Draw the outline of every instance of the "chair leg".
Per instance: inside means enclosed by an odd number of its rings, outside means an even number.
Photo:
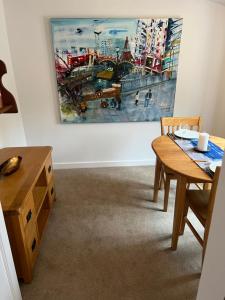
[[[203,244],[202,260],[202,265],[203,265],[205,254],[208,240],[209,230],[210,225],[211,221],[211,218],[210,221],[208,221],[205,227],[204,235]]]
[[[211,183],[204,183],[203,186],[203,190],[210,190],[211,186]]]
[[[160,178],[159,189],[162,190],[164,186],[164,171],[162,167],[161,169]]]
[[[158,194],[159,190],[160,178],[162,165],[158,158],[156,160],[155,172],[154,185],[153,202],[155,202],[155,204],[158,200]]]
[[[189,207],[187,202],[185,202],[185,205],[183,215],[181,224],[180,229],[180,235],[183,235],[184,233],[185,226],[186,222],[186,218],[188,213],[188,209]]]
[[[170,179],[166,174],[165,186],[164,201],[164,207],[163,211],[166,212],[167,212],[168,206],[169,193],[170,189]]]
[[[206,242],[204,238],[203,245],[202,258],[202,266],[203,266],[205,254],[206,251],[207,241]]]

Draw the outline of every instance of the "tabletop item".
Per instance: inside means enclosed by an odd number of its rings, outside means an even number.
[[[12,157],[3,162],[0,166],[0,175],[7,176],[8,176],[15,172],[19,169],[22,158],[21,156],[15,156],[13,157]]]
[[[215,161],[217,162],[212,162],[209,166],[209,168],[214,174],[217,166],[221,167],[222,165],[222,161]]]
[[[199,133],[199,136],[198,143],[197,147],[199,151],[207,151],[208,147],[209,135],[208,133]]]
[[[183,139],[195,139],[199,137],[199,133],[196,131],[191,130],[187,129],[180,129],[174,132],[175,136],[176,136]]]

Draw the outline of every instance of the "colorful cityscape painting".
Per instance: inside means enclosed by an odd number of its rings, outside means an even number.
[[[141,122],[158,121],[161,116],[173,116],[178,64],[182,29],[182,18],[158,18],[136,19],[98,18],[94,19],[86,18],[67,18],[65,19],[51,19],[52,35],[59,102],[61,119],[63,123],[95,123],[118,122]]]

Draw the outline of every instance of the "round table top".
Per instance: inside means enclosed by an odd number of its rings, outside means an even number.
[[[212,182],[212,178],[197,165],[169,136],[161,136],[152,141],[152,147],[157,157],[164,166],[173,171],[173,173],[187,177],[190,181],[197,182]],[[219,146],[224,149],[225,145],[225,139],[216,137],[210,137],[210,140]]]

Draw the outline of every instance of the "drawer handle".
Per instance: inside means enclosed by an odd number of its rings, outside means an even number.
[[[32,216],[32,212],[30,208],[29,212],[28,212],[26,217],[27,223],[29,222]]]
[[[51,191],[51,195],[53,195],[54,189],[52,186]]]
[[[32,243],[32,247],[31,245],[32,252],[33,252],[36,246],[36,240],[35,237]]]
[[[48,168],[48,173],[50,173],[52,169],[51,164]]]

